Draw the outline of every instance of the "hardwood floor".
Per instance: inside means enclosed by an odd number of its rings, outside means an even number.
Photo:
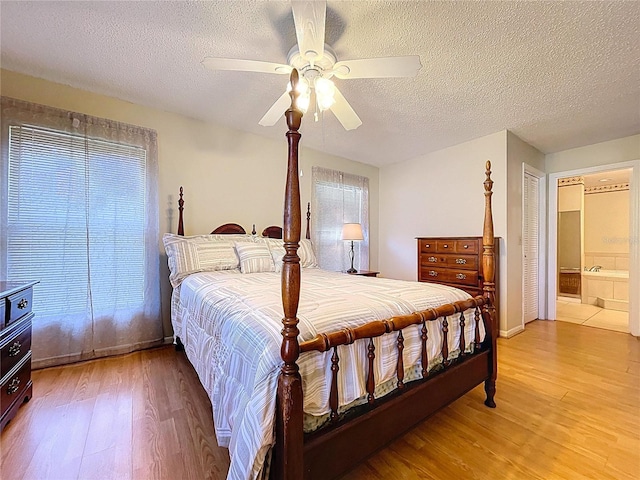
[[[347,474],[343,480],[378,479],[582,479],[640,479],[640,341],[630,335],[561,322],[536,321],[528,325],[525,332],[511,339],[499,339],[498,407],[493,410],[483,406],[484,394],[480,386],[404,435]],[[216,445],[209,401],[184,355],[167,347],[118,357],[33,372],[34,397],[1,434],[1,479],[225,479],[228,462],[227,450]]]

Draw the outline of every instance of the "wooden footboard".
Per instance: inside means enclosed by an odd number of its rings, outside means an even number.
[[[278,383],[276,423],[276,441],[270,478],[288,480],[332,478],[344,472],[409,428],[481,383],[485,381],[486,405],[494,408],[496,372],[496,343],[497,329],[494,303],[495,293],[495,250],[491,205],[492,187],[490,161],[486,164],[484,229],[483,234],[483,261],[484,295],[412,314],[372,322],[357,328],[325,333],[299,345],[297,312],[300,293],[300,265],[297,253],[300,239],[301,219],[298,167],[299,128],[303,114],[296,108],[298,73],[294,68],[291,75],[291,106],[285,114],[289,130],[286,134],[289,146],[283,229],[285,252],[282,273],[283,322],[281,353],[283,364]],[[303,390],[297,362],[300,352],[323,351],[334,351],[331,369],[333,377],[330,395],[331,427],[305,437],[303,433]],[[369,339],[367,383],[368,404],[365,412],[353,419],[341,419],[338,410],[337,376],[339,371],[338,346]],[[380,399],[374,397],[375,381],[372,368],[375,355],[372,338],[390,334],[397,335],[397,391]],[[448,328],[447,317],[461,313],[470,308],[474,308],[475,352],[450,361],[447,340]],[[412,325],[421,325],[423,379],[404,384],[403,329]],[[426,356],[426,323],[441,319],[444,340],[441,349],[443,371],[433,375],[426,370],[429,360]],[[486,334],[481,346],[479,334],[480,317],[483,322]],[[466,348],[464,335],[461,335],[459,350],[463,353]],[[460,321],[464,333],[464,314]]]

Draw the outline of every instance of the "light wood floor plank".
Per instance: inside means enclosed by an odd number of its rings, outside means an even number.
[[[484,394],[481,385],[393,442],[348,473],[342,480],[420,479],[425,480],[473,479],[480,480],[565,479],[640,480],[640,341],[630,335],[562,322],[535,322],[528,324],[525,332],[511,339],[499,339],[499,370],[496,410],[483,406]],[[167,347],[89,362],[34,371],[34,397],[2,432],[0,454],[2,480],[41,480],[110,479],[117,480],[199,479],[224,480],[229,464],[228,451],[216,444],[210,403],[185,355]]]

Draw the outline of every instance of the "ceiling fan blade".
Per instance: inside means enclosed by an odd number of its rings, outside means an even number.
[[[334,114],[346,130],[352,130],[357,128],[362,124],[361,120],[348,102],[338,89],[335,87],[334,96],[335,103],[330,108]]]
[[[239,59],[234,59],[211,57],[205,57],[201,63],[207,68],[213,70],[222,70],[241,71],[265,73],[288,74],[291,72],[292,67],[287,65],[260,61]]]
[[[276,101],[267,112],[259,122],[260,125],[265,126],[272,126],[276,124],[279,119],[284,117],[285,112],[291,104],[291,98],[289,92],[285,92]]]
[[[307,60],[312,62],[322,57],[324,52],[326,6],[326,0],[308,1],[292,0],[292,8],[296,32],[298,47],[300,55]]]
[[[400,56],[350,60],[337,62],[334,66],[332,72],[338,79],[369,78],[402,77],[415,77],[422,66],[419,55],[412,55],[410,56]]]

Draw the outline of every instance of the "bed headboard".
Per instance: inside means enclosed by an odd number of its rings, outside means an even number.
[[[238,224],[234,223],[228,223],[220,226],[214,229],[210,234],[247,234],[244,228]]]
[[[246,230],[240,225],[236,223],[226,223],[215,228],[210,234],[246,234]],[[178,229],[177,234],[184,236],[184,210],[183,187],[181,186],[179,190],[178,211],[179,209]],[[283,238],[283,231],[282,227],[276,225],[267,227],[262,231],[261,236],[263,237],[281,239]],[[307,206],[307,212],[306,217],[307,221],[306,228],[306,239],[310,239],[310,201]],[[254,223],[251,234],[253,235],[257,234]]]

